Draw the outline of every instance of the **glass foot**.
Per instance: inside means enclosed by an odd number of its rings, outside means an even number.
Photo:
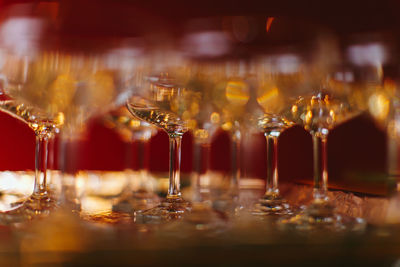
[[[20,205],[14,209],[1,213],[1,221],[6,224],[11,223],[16,223],[20,222],[27,221],[39,218],[46,217],[57,207],[56,201],[48,196],[44,196],[32,195]]]
[[[115,201],[112,207],[112,212],[132,213],[136,211],[142,211],[147,210],[156,206],[159,202],[159,198],[156,194],[149,192],[146,190],[138,190],[138,191],[122,196]]]
[[[255,208],[251,211],[253,215],[264,216],[285,215],[289,215],[293,214],[293,212],[289,204],[284,200],[280,194],[274,194],[276,193],[272,194],[268,194],[264,195],[254,207]]]
[[[212,200],[212,208],[216,211],[223,213],[224,213],[230,216],[235,216],[239,214],[244,208],[239,201],[239,197],[236,195],[230,194],[226,194],[216,199]]]
[[[320,201],[316,200],[311,204],[302,212],[298,214],[291,217],[281,219],[278,223],[281,229],[293,229],[303,231],[328,231],[332,232],[347,231],[362,231],[366,228],[366,223],[364,219],[352,217],[341,214],[335,213],[335,209],[333,205],[332,205],[326,201]]]
[[[204,238],[214,237],[221,233],[225,232],[231,228],[230,222],[225,214],[217,211],[213,210],[209,204],[205,203],[193,203],[192,206],[191,212],[185,216],[182,220],[177,220],[168,224],[163,226],[161,230],[161,234],[167,237],[180,238],[189,239],[198,241]]]
[[[179,197],[180,198],[167,198],[160,204],[156,207],[141,211],[136,212],[136,222],[139,223],[155,223],[155,224],[169,221],[182,218],[187,213],[191,211],[191,204],[183,199]]]
[[[182,222],[181,226],[187,229],[201,231],[216,231],[220,229],[226,228],[226,225],[228,221],[228,217],[223,213],[213,210],[211,206],[205,203],[197,203],[193,205],[190,214],[187,215]]]

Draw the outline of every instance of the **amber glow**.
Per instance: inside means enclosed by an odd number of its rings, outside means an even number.
[[[387,96],[382,92],[376,92],[369,98],[368,103],[369,108],[370,112],[376,119],[381,121],[385,120],[388,115],[390,107],[390,102]]]
[[[248,99],[249,99],[248,88],[247,84],[241,81],[230,81],[227,83],[226,90],[226,97],[231,103],[239,105],[243,105],[247,103]]]
[[[130,127],[135,128],[139,128],[141,124],[142,123],[138,120],[130,120],[129,125]]]
[[[215,112],[213,112],[210,117],[211,122],[215,124],[218,124],[220,121],[220,117],[219,113]]]
[[[263,107],[265,112],[273,113],[278,112],[281,107],[282,109],[282,101],[280,93],[278,88],[274,86],[268,90],[263,90],[261,87],[262,94],[257,98],[257,102]]]
[[[269,17],[267,18],[266,27],[266,32],[269,32],[271,27],[272,23],[275,19],[274,17]]]

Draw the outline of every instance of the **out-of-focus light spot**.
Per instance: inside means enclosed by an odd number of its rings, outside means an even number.
[[[308,112],[307,110],[306,117],[305,119],[307,124],[311,122],[313,115],[311,110],[309,110]]]
[[[279,89],[277,87],[273,87],[268,90],[260,90],[264,93],[257,98],[257,102],[263,107],[265,112],[272,113],[277,112],[280,107],[281,103],[282,104],[279,93]]]
[[[183,50],[192,56],[202,57],[200,56],[213,57],[220,56],[226,54],[231,49],[231,45],[229,40],[225,34],[226,33],[215,31],[208,31],[204,32],[201,32],[190,34],[185,37],[183,41]]]
[[[130,120],[129,125],[130,127],[135,128],[139,128],[141,126],[141,122],[138,120]]]
[[[247,103],[249,99],[249,91],[248,86],[245,82],[239,81],[230,81],[227,83],[226,90],[226,98],[233,104],[239,105],[243,105]]]
[[[263,59],[263,63],[264,67],[273,72],[281,73],[286,74],[291,74],[299,71],[300,65],[300,60],[298,56],[293,54],[282,54],[268,57]]]
[[[378,66],[382,65],[387,59],[387,53],[386,48],[383,44],[379,43],[371,43],[363,45],[353,45],[348,48],[347,52],[348,56],[353,63],[357,65],[363,66],[367,65]]]
[[[220,127],[224,130],[227,131],[231,130],[233,125],[232,124],[231,122],[227,122],[225,123]]]
[[[390,106],[390,102],[386,95],[385,94],[381,92],[374,93],[376,94],[371,95],[368,101],[369,110],[372,115],[378,120],[380,121],[384,121],[387,117],[389,112]]]
[[[33,55],[36,51],[38,46],[39,40],[42,36],[44,29],[45,24],[43,20],[37,18],[29,17],[15,17],[9,19],[4,22],[0,29],[0,39],[4,46],[11,50],[18,55],[24,54],[22,55],[28,54]]]
[[[352,72],[348,71],[346,72],[336,72],[334,75],[334,79],[341,82],[353,82],[354,80],[354,74]]]
[[[271,27],[272,23],[275,19],[274,17],[268,17],[266,23],[266,32],[269,32]]]
[[[197,139],[201,139],[203,140],[208,139],[209,135],[209,132],[207,130],[203,129],[197,129],[194,133],[195,138]]]
[[[81,207],[82,211],[89,214],[94,213],[98,213],[107,211],[111,211],[112,206],[112,202],[111,200],[98,197],[94,197],[90,196],[92,197],[86,197],[81,200]]]
[[[220,117],[219,113],[215,112],[213,112],[210,117],[211,122],[214,124],[218,124],[220,121]]]
[[[329,115],[330,113],[330,117],[333,122],[336,121],[336,115],[334,110],[330,110]]]
[[[293,114],[296,114],[298,110],[298,109],[297,105],[293,105],[291,110]]]

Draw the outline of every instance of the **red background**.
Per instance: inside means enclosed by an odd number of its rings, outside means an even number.
[[[385,134],[377,128],[367,116],[360,116],[338,127],[331,132],[328,141],[328,166],[331,186],[357,191],[380,194],[385,192],[387,180],[384,176],[386,165],[386,145]],[[132,168],[137,168],[136,143],[128,144],[123,142],[115,131],[105,127],[101,124],[101,120],[93,120],[88,125],[86,133],[78,143],[78,151],[75,156],[78,163],[77,169],[88,170],[122,170],[126,168],[127,164],[125,156],[127,145],[132,151],[132,160],[128,164]],[[304,183],[312,183],[312,145],[310,135],[299,127],[294,127],[283,132],[279,140],[279,169],[280,179],[284,181],[294,181]],[[34,148],[35,136],[27,125],[3,113],[0,113],[0,124],[2,128],[0,135],[0,170],[22,170],[34,168]],[[242,141],[241,163],[244,176],[265,179],[266,173],[266,150],[264,137],[261,133],[253,135],[250,139]],[[147,164],[149,169],[154,172],[168,172],[168,135],[160,130],[151,140],[148,145],[149,153]],[[227,172],[230,170],[230,153],[229,136],[221,130],[213,140],[211,151],[211,169]],[[192,135],[188,133],[184,135],[182,146],[182,172],[189,173],[192,168]],[[55,146],[56,162],[58,151],[56,142]]]

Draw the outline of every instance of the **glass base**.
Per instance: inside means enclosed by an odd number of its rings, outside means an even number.
[[[57,206],[56,201],[52,198],[47,195],[37,195],[33,194],[20,205],[13,209],[2,213],[0,222],[5,223],[14,223],[32,220],[48,216]]]
[[[160,204],[156,207],[141,211],[136,212],[136,222],[139,223],[155,223],[155,224],[183,218],[187,213],[191,211],[191,204],[180,197],[176,198],[167,198]]]
[[[239,214],[244,208],[239,201],[239,198],[237,194],[225,194],[218,198],[212,200],[212,208],[216,211],[227,214],[229,216],[235,216]]]
[[[278,223],[281,229],[293,229],[303,231],[328,231],[332,232],[347,231],[356,231],[356,232],[365,230],[366,224],[365,220],[358,218],[348,216],[341,214],[335,213],[335,207],[327,201],[323,200],[314,200],[304,211],[298,214],[291,217],[281,219]]]
[[[112,212],[132,213],[136,211],[142,211],[147,210],[155,206],[159,203],[159,198],[156,194],[149,192],[146,190],[137,190],[139,191],[129,193],[122,196],[115,201],[112,207]]]
[[[181,226],[187,230],[204,231],[217,231],[218,229],[222,229],[226,228],[228,220],[227,216],[223,213],[213,210],[209,204],[205,203],[197,203],[193,204],[191,212],[186,216],[182,222]]]
[[[271,194],[265,194],[254,207],[255,208],[251,211],[253,215],[264,216],[270,216],[279,215],[277,216],[285,215],[289,215],[293,214],[293,212],[289,204],[282,197],[279,193],[273,193]]]
[[[177,220],[168,224],[164,225],[162,229],[161,234],[167,237],[178,238],[182,238],[186,240],[190,239],[196,242],[203,238],[207,238],[214,237],[230,229],[231,224],[225,214],[216,211],[212,209],[209,203],[197,202],[192,205],[191,212],[185,216],[182,220]]]

